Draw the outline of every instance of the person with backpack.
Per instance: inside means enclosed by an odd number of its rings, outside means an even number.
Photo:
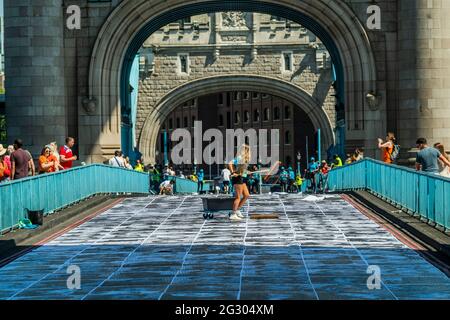
[[[386,137],[386,141],[383,141],[380,137],[378,140],[378,148],[381,149],[382,154],[382,158],[381,160],[385,163],[390,164],[394,163],[397,158],[399,154],[400,149],[398,145],[396,143],[396,139],[394,133],[390,132],[388,132]]]

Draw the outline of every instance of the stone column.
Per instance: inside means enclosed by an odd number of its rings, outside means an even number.
[[[444,0],[400,0],[398,11],[399,51],[398,55],[399,67],[399,88],[398,139],[404,150],[415,146],[415,142],[418,137],[426,137],[430,145],[441,141],[448,149],[450,145],[450,1]]]
[[[42,147],[52,141],[56,141],[59,145],[63,144],[67,133],[64,82],[63,29],[65,25],[62,8],[62,0],[5,0],[5,44],[6,66],[6,109],[8,128],[8,137],[9,143],[16,138],[22,138],[25,145],[35,156],[40,153]]]

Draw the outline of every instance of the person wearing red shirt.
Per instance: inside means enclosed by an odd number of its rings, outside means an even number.
[[[60,148],[59,154],[61,159],[60,158],[61,165],[64,169],[68,169],[72,168],[73,164],[74,163],[72,162],[77,160],[77,156],[73,155],[73,153],[71,149],[74,145],[75,143],[75,139],[71,137],[67,137],[69,138],[66,138],[66,144]]]

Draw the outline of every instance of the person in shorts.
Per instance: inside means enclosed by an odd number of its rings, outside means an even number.
[[[232,180],[233,187],[235,191],[235,199],[233,205],[233,210],[229,220],[237,221],[242,220],[244,217],[240,210],[248,199],[250,194],[244,179],[247,175],[247,169],[250,162],[251,155],[250,154],[250,148],[248,145],[244,144],[241,148],[238,156],[229,163],[229,168],[232,174]]]

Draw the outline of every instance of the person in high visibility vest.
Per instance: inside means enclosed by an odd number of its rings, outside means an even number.
[[[135,171],[140,172],[144,172],[144,166],[141,161],[141,160],[138,159],[137,162],[136,166],[134,168]]]
[[[332,166],[332,168],[337,167],[342,167],[343,165],[342,159],[338,156],[340,155],[335,154],[334,156],[334,160]]]

